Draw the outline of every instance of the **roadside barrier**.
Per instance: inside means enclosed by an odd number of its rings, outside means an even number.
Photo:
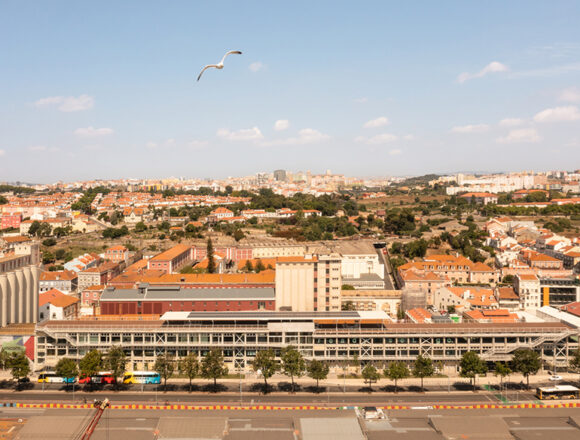
[[[167,405],[159,404],[155,405],[145,404],[112,404],[109,409],[128,410],[183,410],[206,411],[236,410],[245,411],[249,410],[270,411],[307,410],[352,410],[360,408],[355,406],[314,406],[310,405],[288,406],[258,405],[239,406],[227,405],[210,405],[208,406],[200,405],[171,404]],[[580,403],[574,402],[567,403],[558,403],[548,404],[528,403],[511,405],[493,404],[459,405],[437,405],[417,407],[405,405],[394,405],[378,406],[384,410],[458,410],[481,409],[533,409],[546,408],[550,409],[559,408],[580,408]],[[93,404],[34,403],[24,403],[10,402],[8,403],[0,403],[0,407],[25,408],[58,409],[93,409]]]

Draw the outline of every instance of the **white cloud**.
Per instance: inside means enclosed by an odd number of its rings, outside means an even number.
[[[43,98],[35,102],[34,105],[39,108],[53,106],[57,106],[58,109],[63,112],[73,112],[87,110],[94,106],[94,97],[84,94],[77,97],[71,96],[67,97],[63,96],[56,96]]]
[[[0,157],[5,155],[5,150],[1,149],[0,150]]]
[[[187,146],[191,149],[193,150],[202,149],[206,147],[209,144],[208,141],[197,140],[193,140],[189,142],[188,142]]]
[[[475,125],[456,126],[451,129],[452,134],[453,133],[481,133],[487,131],[489,128],[489,126],[485,124],[473,124]]]
[[[263,63],[259,61],[255,62],[254,62],[249,65],[249,69],[253,72],[257,72],[261,70],[265,67]]]
[[[574,102],[580,102],[580,89],[579,89],[575,87],[571,87],[562,91],[559,96],[559,100],[561,101]]]
[[[290,124],[288,120],[277,120],[274,125],[274,129],[277,131],[282,131],[288,129]]]
[[[508,76],[511,78],[534,77],[553,77],[569,73],[574,72],[580,71],[580,63],[572,63],[572,64],[553,66],[545,68],[523,71],[518,72],[514,72]]]
[[[172,147],[175,143],[175,139],[171,138],[169,138],[164,141],[159,143],[157,142],[150,141],[145,144],[146,148],[153,150],[159,148],[165,148]]]
[[[497,61],[493,61],[487,65],[481,70],[479,72],[472,74],[465,72],[461,73],[456,80],[461,83],[471,79],[483,77],[490,73],[494,73],[503,72],[509,71],[509,68],[505,65]]]
[[[235,141],[240,140],[255,140],[264,138],[262,134],[258,127],[254,127],[249,129],[243,129],[236,131],[231,131],[228,129],[219,129],[217,132],[217,136],[223,139]]]
[[[536,143],[542,140],[535,128],[525,128],[523,129],[515,129],[510,131],[507,136],[496,139],[497,143]]]
[[[402,138],[405,140],[414,140],[415,138],[415,136],[411,134],[407,134],[409,135],[404,135]]]
[[[499,123],[499,126],[504,127],[511,127],[523,125],[525,122],[525,120],[520,118],[504,118],[506,119],[502,119]]]
[[[402,151],[399,149],[393,149],[389,151],[389,155],[393,156],[402,154]]]
[[[56,152],[60,151],[60,148],[56,147],[48,147],[44,145],[36,145],[28,147],[28,150],[34,152]]]
[[[79,136],[86,137],[94,137],[110,135],[114,133],[113,129],[109,128],[96,128],[89,126],[90,127],[76,129],[74,133]]]
[[[43,145],[34,145],[36,146],[32,146],[28,147],[28,150],[36,152],[45,151],[47,150],[47,147]]]
[[[377,145],[384,144],[396,141],[398,138],[397,136],[389,133],[384,133],[368,138],[364,136],[359,136],[355,138],[355,142],[361,143],[365,143],[371,145]]]
[[[571,121],[580,120],[580,112],[577,106],[564,106],[562,107],[549,108],[537,113],[534,117],[534,121],[539,122],[566,122]]]
[[[312,144],[324,141],[330,138],[330,136],[320,132],[320,131],[310,128],[305,128],[298,131],[298,136],[281,139],[276,139],[269,141],[260,142],[260,146],[268,146],[291,145],[297,145]]]
[[[363,126],[365,128],[376,128],[384,126],[389,124],[389,121],[387,117],[382,116],[375,119],[367,121]]]
[[[361,97],[359,98],[355,98],[354,101],[355,102],[360,104],[369,102],[367,97]]]

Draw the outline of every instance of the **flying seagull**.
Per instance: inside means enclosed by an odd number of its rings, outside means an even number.
[[[197,81],[199,81],[204,71],[208,69],[209,68],[215,68],[221,70],[224,66],[224,62],[227,56],[231,54],[242,54],[242,52],[240,51],[233,50],[227,52],[222,59],[218,64],[214,64],[206,65],[202,70],[199,75],[197,79]]]

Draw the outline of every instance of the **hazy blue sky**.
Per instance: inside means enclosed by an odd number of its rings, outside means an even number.
[[[188,177],[225,177],[278,169],[323,171],[327,168],[350,175],[396,175],[465,170],[580,169],[580,1],[409,1],[385,2],[296,1],[230,2],[158,1],[0,1],[0,180],[50,181],[98,178],[183,176]],[[224,71],[208,70],[199,82],[195,80],[203,64],[218,62],[229,49],[239,49],[245,53],[228,57]]]

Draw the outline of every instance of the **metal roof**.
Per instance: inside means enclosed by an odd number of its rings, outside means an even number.
[[[163,321],[226,321],[241,320],[264,321],[271,321],[316,320],[320,319],[329,320],[335,319],[337,320],[350,319],[352,320],[361,319],[359,312],[353,311],[329,312],[269,312],[265,311],[253,312],[167,312],[160,317]]]

